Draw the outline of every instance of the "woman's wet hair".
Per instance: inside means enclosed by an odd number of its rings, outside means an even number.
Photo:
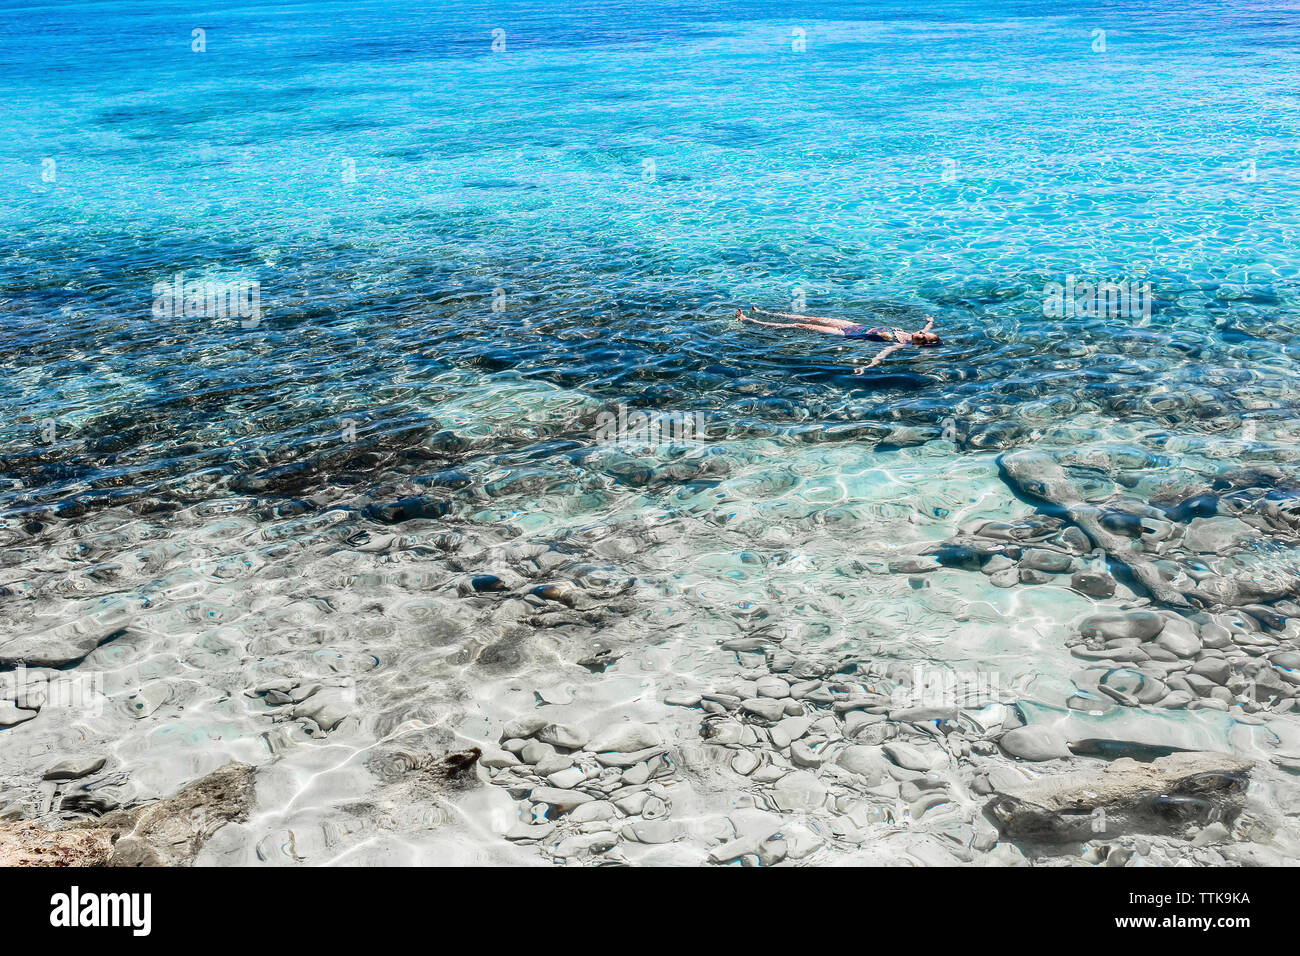
[[[942,341],[939,336],[935,333],[924,330],[920,330],[911,334],[914,344],[926,346],[933,345],[940,345]]]

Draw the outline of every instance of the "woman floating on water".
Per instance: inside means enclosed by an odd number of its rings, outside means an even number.
[[[751,315],[747,316],[738,308],[736,314],[738,319],[762,325],[781,328],[799,328],[856,339],[862,339],[889,343],[866,367],[874,367],[893,352],[908,346],[926,347],[942,344],[940,337],[931,330],[935,320],[931,316],[923,329],[910,333],[897,328],[871,327],[839,319],[793,314],[768,312],[751,305]],[[767,322],[753,317],[753,315],[799,320],[794,322]],[[860,374],[864,369],[859,367],[856,372]]]

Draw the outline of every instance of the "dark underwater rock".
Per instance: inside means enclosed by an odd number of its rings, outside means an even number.
[[[1080,841],[1129,833],[1186,835],[1191,829],[1218,819],[1230,823],[1243,807],[1251,764],[1224,754],[1180,751],[1144,764],[1125,757],[1103,767],[1044,777],[1022,783],[1003,780],[985,810],[1004,836],[1012,839],[1053,843]]]
[[[1155,599],[1170,605],[1182,607],[1189,606],[1189,601],[1161,575],[1147,556],[1135,549],[1133,539],[1116,533],[1104,524],[1097,509],[1084,500],[1055,459],[1045,453],[1032,449],[1024,449],[1004,454],[998,460],[1004,480],[1023,497],[1051,507],[1070,519],[1086,534],[1095,546],[1101,548],[1112,561],[1129,569]]]

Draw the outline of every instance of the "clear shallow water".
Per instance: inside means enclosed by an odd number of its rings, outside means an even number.
[[[212,850],[224,862],[543,860],[499,838],[516,809],[502,788],[463,798],[416,822],[365,763],[374,751],[495,743],[503,720],[548,701],[594,724],[632,716],[694,741],[700,714],[663,704],[665,694],[730,681],[747,662],[716,642],[761,632],[865,662],[938,662],[997,675],[1009,703],[1065,709],[1080,662],[1068,648],[1086,614],[1148,599],[1131,574],[1110,599],[1079,594],[1066,578],[1002,588],[971,569],[905,574],[898,564],[985,521],[1022,519],[1044,509],[1004,481],[998,454],[1032,448],[1065,463],[1084,498],[1125,514],[1236,490],[1251,517],[1294,495],[1300,13],[1284,4],[1110,4],[1082,17],[1043,4],[821,5],[632,6],[318,3],[216,10],[126,3],[10,9],[0,46],[0,81],[7,96],[0,308],[0,505],[6,640],[111,617],[127,629],[68,668],[104,677],[102,714],[54,710],[0,732],[7,796],[40,811],[39,769],[66,752],[107,752],[145,794],[163,793],[232,756],[261,764],[260,815]],[[1275,807],[1294,779],[1269,756],[1296,751],[1294,713],[1256,714],[1121,707],[1125,737],[1232,750],[1261,761],[1258,801]],[[737,305],[787,309],[799,294],[810,312],[909,326],[934,315],[944,348],[901,352],[862,376],[863,343],[737,324]],[[742,784],[698,774],[681,754],[674,814],[693,829],[648,859],[697,863]],[[1153,283],[1150,316],[1047,319],[1043,288],[1070,275]],[[175,275],[259,284],[261,314],[254,328],[231,316],[155,317],[155,284]],[[619,407],[703,415],[704,433],[644,450],[601,440],[599,415]],[[333,687],[348,718],[326,731],[246,693],[277,677]],[[1294,572],[1293,532],[1257,522],[1240,560],[1256,574]],[[590,607],[521,606],[531,586],[576,580]],[[354,806],[387,799],[405,810],[393,828]],[[838,860],[870,842],[830,843],[815,860]],[[507,591],[474,592],[474,576],[491,574]],[[1284,653],[1296,625],[1268,633]],[[1206,609],[1230,618],[1245,598]]]

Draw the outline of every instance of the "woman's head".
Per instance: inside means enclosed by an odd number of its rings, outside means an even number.
[[[920,330],[912,333],[911,338],[912,344],[919,346],[934,346],[943,343],[938,335],[931,331]]]

